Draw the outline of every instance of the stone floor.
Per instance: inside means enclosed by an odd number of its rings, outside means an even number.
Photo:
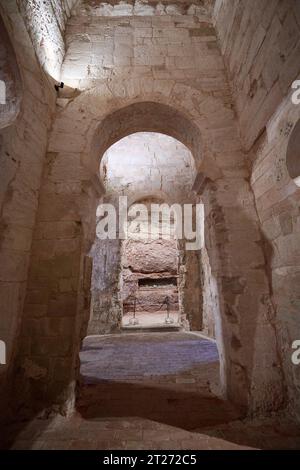
[[[81,355],[81,381],[74,415],[68,418],[57,416],[47,419],[37,418],[29,423],[17,423],[7,429],[6,437],[2,436],[2,448],[25,449],[171,449],[243,449],[250,448],[273,449],[300,449],[300,427],[286,416],[278,414],[272,417],[250,421],[242,418],[230,404],[223,401],[220,396],[218,355],[215,342],[192,333],[170,332],[166,333],[137,333],[89,337],[85,339]]]

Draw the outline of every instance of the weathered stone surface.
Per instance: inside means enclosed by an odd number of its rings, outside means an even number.
[[[108,319],[111,330],[120,327],[120,316],[116,314],[115,305],[119,303],[124,314],[134,309],[134,297],[137,297],[136,310],[145,312],[166,311],[166,305],[161,305],[169,296],[170,310],[183,311],[180,305],[185,302],[190,322],[195,329],[201,325],[201,309],[196,296],[191,296],[191,292],[199,278],[199,263],[196,257],[192,256],[188,263],[182,260],[183,265],[187,265],[186,272],[191,271],[191,279],[182,279],[180,294],[182,298],[178,300],[178,285],[177,281],[179,260],[179,250],[175,240],[150,240],[148,230],[151,221],[150,216],[148,221],[144,220],[139,231],[141,236],[135,238],[135,228],[129,235],[129,239],[123,242],[122,251],[122,272],[119,280],[120,265],[121,259],[117,256],[111,259],[101,247],[101,241],[97,240],[93,249],[94,255],[93,298],[89,332],[108,332]],[[145,204],[148,210],[167,201],[176,203],[191,199],[190,189],[196,171],[192,155],[184,145],[170,137],[154,133],[136,133],[121,140],[112,146],[103,157],[101,164],[101,171],[106,189],[105,201],[115,203],[119,195],[127,195],[129,205],[135,202]],[[173,238],[174,230],[173,213],[170,219],[166,217],[161,226],[154,227],[157,231],[164,230]],[[169,285],[147,286],[139,286],[139,282],[148,280],[169,281]],[[105,302],[101,301],[101,288],[104,278],[101,264],[105,264],[108,275],[105,285]],[[131,225],[131,216],[136,205],[133,204],[129,211],[129,232]],[[193,287],[189,284],[192,277],[194,281]],[[196,258],[193,268],[191,258]],[[108,296],[111,291],[111,302]]]
[[[269,281],[272,287],[273,302],[275,302],[277,314],[274,323],[277,333],[281,350],[281,359],[289,394],[289,400],[292,406],[298,407],[299,383],[295,369],[290,359],[291,343],[296,339],[300,330],[299,319],[297,314],[299,303],[299,244],[300,236],[298,228],[299,207],[299,189],[292,179],[296,174],[289,175],[287,162],[289,142],[293,143],[291,138],[292,130],[299,127],[300,112],[297,106],[293,105],[289,96],[284,101],[275,115],[269,122],[266,135],[262,138],[254,159],[252,177],[252,185],[257,202],[257,206],[265,241],[267,262],[269,267]],[[296,158],[297,152],[288,158]]]
[[[171,274],[176,274],[177,270],[177,251],[175,241],[160,240],[147,242],[131,241],[129,240],[126,244],[126,260],[124,260],[124,265],[133,271],[148,274],[153,273],[168,272]]]
[[[231,2],[224,0],[216,0],[214,15],[214,23],[218,32],[222,51],[229,72],[238,115],[241,126],[241,132],[245,146],[249,150],[280,103],[299,73],[299,64],[296,65],[296,56],[299,56],[300,26],[297,1],[278,2],[277,0],[250,2],[246,0]]]
[[[290,86],[299,77],[300,19],[298,2],[291,0],[218,0],[159,2],[77,2],[71,0],[44,2],[10,0],[1,4],[1,73],[8,80],[9,114],[1,112],[0,152],[1,177],[0,298],[1,308],[0,339],[6,341],[8,362],[1,370],[0,404],[8,411],[7,398],[12,396],[17,408],[38,413],[48,407],[64,413],[73,407],[80,345],[86,333],[112,333],[120,328],[122,316],[121,291],[122,245],[119,240],[95,241],[96,209],[101,201],[115,201],[118,193],[107,186],[104,196],[106,151],[126,136],[140,132],[158,132],[180,141],[170,159],[158,138],[150,155],[150,165],[137,165],[138,153],[124,157],[125,169],[116,158],[114,186],[119,184],[120,194],[130,195],[130,204],[151,197],[170,202],[200,202],[204,204],[205,245],[201,252],[187,253],[182,246],[165,245],[167,254],[145,243],[136,244],[125,267],[129,290],[138,280],[133,276],[151,277],[178,276],[178,288],[169,293],[180,312],[182,327],[201,330],[217,339],[223,392],[234,402],[251,413],[276,411],[286,405],[299,415],[299,369],[291,361],[292,341],[299,339],[299,209],[298,166],[287,166],[287,149],[292,146],[291,132],[298,129],[299,107],[292,103]],[[145,305],[156,305],[149,291],[143,293]],[[204,174],[203,185],[193,185],[197,174]],[[54,89],[54,81],[64,81],[64,88]],[[174,261],[178,253],[178,273]],[[93,309],[90,319],[91,289]]]

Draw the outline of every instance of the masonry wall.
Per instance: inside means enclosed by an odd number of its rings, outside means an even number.
[[[288,174],[286,163],[286,153],[290,135],[300,116],[300,107],[292,103],[292,83],[300,74],[299,56],[300,52],[300,3],[295,0],[280,1],[274,0],[249,2],[245,1],[216,1],[215,22],[229,77],[231,81],[240,128],[251,172],[251,184],[253,189],[263,237],[263,244],[274,308],[273,326],[280,345],[278,352],[288,395],[287,404],[299,414],[299,368],[292,364],[292,342],[300,337],[299,308],[299,272],[300,268],[299,251],[300,242],[299,223],[299,206],[300,190]]]
[[[85,89],[95,84],[94,80],[107,80],[118,76],[124,79],[130,76],[139,76],[145,79],[145,89],[152,89],[151,77],[158,79],[187,80],[196,79],[195,71],[201,69],[206,72],[204,77],[200,72],[197,80],[209,89],[217,90],[219,83],[215,72],[223,69],[223,62],[217,47],[214,30],[206,11],[200,11],[199,16],[192,14],[186,15],[165,13],[156,17],[154,8],[148,13],[149,6],[143,5],[139,16],[113,16],[97,15],[97,8],[91,8],[87,2],[77,9],[78,13],[69,20],[66,32],[66,55],[62,70],[62,79],[66,84],[74,88]]]
[[[178,268],[178,252],[176,240],[140,241],[134,240],[127,240],[124,244],[122,262],[122,283],[123,313],[134,312],[134,299],[137,298],[135,309],[138,312],[157,312],[162,308],[162,304],[167,295],[169,299],[170,310],[179,310],[178,301],[178,289],[175,281],[174,285],[170,282],[170,278],[177,280]],[[148,282],[152,280],[154,285],[139,286],[140,280]],[[164,284],[159,284],[163,280],[168,281]],[[165,306],[163,311],[167,310]]]
[[[28,265],[31,245],[32,231],[34,226],[42,169],[47,142],[47,130],[50,125],[50,102],[53,110],[54,95],[46,86],[23,22],[12,2],[8,2],[7,7],[3,13],[10,36],[20,39],[20,43],[16,48],[16,57],[21,73],[15,76],[15,80],[19,80],[18,87],[22,90],[21,97],[21,108],[13,123],[8,122],[9,126],[1,130],[1,212],[2,216],[1,225],[1,240],[2,294],[1,305],[5,310],[0,317],[5,323],[0,325],[5,332],[5,338],[12,337],[17,328],[25,292]]]
[[[5,385],[11,386],[11,381],[16,375],[16,368],[12,378],[9,374],[16,365],[15,358],[18,351],[22,350],[20,339],[22,321],[29,311],[23,310],[28,282],[28,274],[40,187],[47,147],[48,133],[55,110],[56,93],[48,78],[55,78],[54,70],[59,71],[63,56],[63,48],[59,57],[53,41],[42,47],[43,42],[54,21],[60,21],[62,34],[63,24],[70,12],[71,2],[65,1],[51,2],[51,11],[47,17],[40,17],[36,3],[8,0],[1,3],[0,9],[1,17],[1,79],[5,80],[7,93],[7,105],[1,106],[0,131],[1,192],[0,197],[1,225],[0,260],[1,269],[0,280],[0,336],[7,346],[6,365],[1,367],[1,392],[4,396],[1,403],[7,413],[6,400],[8,396]],[[39,315],[38,306],[41,300],[33,291],[29,300],[31,305],[30,314]],[[41,50],[52,59],[50,69],[40,55]],[[43,2],[44,8],[49,7],[50,3]]]
[[[80,342],[85,333],[88,300],[89,273],[87,257],[95,228],[95,212],[101,193],[99,179],[99,162],[106,149],[124,136],[137,131],[157,131],[173,136],[188,146],[193,153],[198,171],[204,173],[207,184],[201,191],[206,205],[207,247],[213,277],[216,283],[219,299],[217,338],[220,355],[221,374],[224,391],[234,402],[251,411],[277,410],[282,404],[282,372],[279,362],[276,334],[269,312],[273,312],[260,230],[249,175],[239,137],[232,98],[215,32],[208,13],[201,9],[193,13],[184,10],[182,14],[169,14],[166,10],[160,15],[147,11],[138,16],[98,16],[94,2],[85,2],[68,23],[66,30],[66,55],[62,70],[62,79],[66,84],[57,101],[57,114],[48,144],[47,165],[45,169],[39,203],[36,234],[30,270],[32,274],[28,294],[30,300],[33,294],[42,300],[35,316],[32,300],[26,304],[27,323],[24,327],[24,348],[20,357],[20,369],[26,367],[25,382],[34,406],[45,401],[60,406],[69,398],[73,399]],[[50,240],[44,240],[50,224],[52,228]]]
[[[70,16],[72,8],[79,0],[50,0],[41,2],[37,2],[33,0],[18,0],[18,5],[25,24],[38,58],[39,63],[47,74],[54,80],[59,81],[60,77],[61,67],[65,53],[64,33],[67,20]]]
[[[300,297],[300,259],[299,255],[300,237],[299,225],[300,221],[299,209],[300,195],[300,189],[289,176],[286,164],[286,155],[289,138],[294,127],[300,118],[300,108],[291,103],[291,95],[288,95],[276,113],[268,123],[266,134],[261,138],[254,156],[252,176],[251,181],[256,199],[257,208],[267,248],[266,255],[269,271],[269,277],[274,301],[276,308],[276,320],[274,319],[281,349],[281,357],[289,398],[289,406],[299,414],[299,398],[300,384],[299,367],[293,364],[291,358],[293,350],[292,343],[300,337],[300,321],[299,317]]]
[[[14,89],[16,93],[7,97],[13,101],[14,113],[6,114],[7,121],[1,122],[2,126],[0,133],[1,188],[0,204],[1,208],[1,232],[0,255],[1,274],[0,281],[0,303],[1,307],[0,334],[1,340],[5,341],[7,349],[6,365],[1,367],[1,377],[8,385],[8,373],[12,370],[13,360],[19,345],[18,340],[20,332],[24,299],[25,299],[32,238],[38,201],[41,178],[47,142],[47,133],[49,129],[51,120],[51,112],[54,108],[55,95],[46,84],[44,75],[38,63],[30,40],[23,21],[14,2],[10,1],[1,6],[1,14],[7,30],[7,34],[13,39],[14,48],[9,48],[10,61],[15,60],[15,65],[11,67],[11,78],[14,82],[14,88],[8,84],[9,94]],[[1,392],[5,392],[4,384],[1,385]],[[2,399],[0,404],[5,406],[6,401]]]
[[[220,308],[219,303],[219,297],[215,279],[212,277],[210,262],[206,247],[204,246],[201,251],[200,257],[201,275],[202,283],[203,305],[203,310],[202,329],[204,334],[212,338],[216,338],[216,322],[218,319],[218,313]]]
[[[215,5],[214,20],[218,35],[232,90],[242,138],[246,149],[249,150],[264,129],[266,124],[287,93],[293,81],[299,74],[300,36],[300,5],[298,0],[254,0],[250,2],[246,0],[217,0]]]

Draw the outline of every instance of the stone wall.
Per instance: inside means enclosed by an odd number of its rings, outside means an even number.
[[[253,412],[262,412],[281,407],[283,403],[283,374],[278,353],[279,348],[273,323],[274,310],[270,293],[263,250],[257,250],[257,246],[263,246],[253,198],[249,183],[245,180],[244,185],[231,187],[226,181],[218,180],[212,184],[208,182],[202,192],[201,198],[205,206],[205,236],[210,265],[210,282],[214,289],[212,293],[214,310],[217,314],[215,318],[215,329],[221,360],[231,364],[231,378],[235,383],[233,399],[237,401],[249,398]],[[214,250],[215,245],[219,247],[219,251]],[[243,308],[243,318],[239,311]],[[271,393],[272,400],[268,401]]]
[[[214,30],[206,13],[199,16],[189,15],[175,15],[165,14],[157,16],[152,12],[134,16],[129,15],[124,17],[104,16],[97,16],[97,8],[91,8],[84,3],[76,16],[72,16],[68,23],[66,33],[66,55],[62,70],[62,80],[71,87],[83,90],[95,85],[95,81],[104,80],[109,80],[114,77],[123,77],[136,76],[143,77],[145,81],[145,90],[152,88],[151,77],[161,80],[161,86],[167,78],[174,80],[187,80],[196,79],[202,86],[217,92],[219,85],[218,79],[215,72],[223,69],[223,62],[218,50]],[[201,73],[196,77],[196,70]]]
[[[120,289],[121,253],[121,246],[119,240],[95,240],[91,253],[93,259],[92,294],[91,309],[88,327],[87,334],[103,334],[112,333],[118,331],[120,327],[122,315],[122,307],[119,293]]]
[[[142,0],[132,0],[115,2],[114,0],[110,0],[106,2],[99,1],[83,0],[84,7],[90,14],[100,16],[115,16],[119,17],[126,16],[132,16],[173,15],[181,15],[185,14],[190,15],[202,15],[208,17],[211,12],[212,12],[214,0],[200,0],[196,1],[190,0],[154,0],[150,2],[146,2]]]
[[[32,238],[38,204],[40,186],[45,154],[47,145],[47,136],[51,121],[51,116],[54,110],[55,92],[49,88],[39,64],[36,59],[35,52],[27,32],[24,22],[14,1],[2,2],[0,9],[3,21],[8,31],[3,33],[13,41],[14,51],[11,46],[9,50],[10,63],[19,64],[5,70],[10,72],[15,88],[19,92],[13,97],[15,107],[14,114],[4,123],[0,133],[1,197],[0,195],[1,226],[0,263],[1,267],[0,288],[1,319],[0,326],[0,338],[6,342],[7,348],[7,366],[1,366],[1,376],[6,378],[8,384],[8,372],[12,370],[14,356],[19,346],[19,337],[21,325],[24,300],[26,293]],[[1,400],[1,405],[5,405],[5,401]],[[2,393],[5,388],[1,387]]]
[[[267,126],[267,133],[260,139],[257,149],[254,154],[253,168],[251,182],[256,199],[256,205],[260,220],[266,248],[266,256],[273,301],[276,309],[276,316],[273,321],[280,343],[280,354],[289,396],[289,406],[299,414],[300,410],[299,393],[300,387],[299,366],[292,365],[292,342],[300,338],[300,321],[299,317],[300,299],[300,259],[299,255],[300,237],[300,217],[299,212],[300,190],[288,173],[286,162],[286,157],[289,140],[293,129],[300,118],[300,107],[293,105],[289,94]]]
[[[60,78],[61,66],[64,58],[65,52],[64,34],[66,22],[70,16],[72,8],[79,0],[50,0],[42,2],[37,2],[33,0],[18,0],[17,2],[25,24],[38,58],[39,62],[46,73],[57,82]]]
[[[300,107],[292,103],[291,83],[300,75],[299,57],[300,53],[300,4],[297,0],[239,1],[217,0],[214,13],[216,27],[232,87],[239,124],[251,171],[251,185],[254,191],[256,208],[260,220],[262,235],[262,244],[270,288],[273,311],[269,316],[278,342],[278,365],[282,371],[288,396],[287,404],[299,414],[299,369],[291,363],[292,342],[299,337],[299,247],[300,243],[299,224],[299,199],[300,191],[288,172],[286,159],[289,139],[292,131],[300,117]]]
[[[300,38],[300,5],[298,0],[216,0],[214,15],[214,20],[217,31],[233,94],[236,110],[239,120],[241,133],[246,149],[250,149],[254,142],[264,129],[266,124],[279,105],[289,89],[293,80],[299,75]]]
[[[213,278],[217,288],[219,305],[216,334],[220,356],[221,376],[225,394],[246,410],[261,411],[277,409],[283,404],[283,381],[273,320],[273,313],[261,234],[247,167],[238,132],[233,103],[222,57],[218,45],[215,31],[208,14],[157,15],[116,17],[98,16],[91,3],[83,5],[69,21],[66,30],[66,55],[62,69],[62,80],[67,84],[57,102],[58,108],[48,145],[47,164],[44,171],[31,264],[23,342],[24,348],[20,357],[20,366],[32,380],[25,385],[35,407],[46,403],[61,405],[73,398],[80,343],[85,331],[88,302],[89,270],[85,270],[86,260],[95,232],[95,213],[101,191],[99,180],[99,163],[106,149],[126,135],[141,131],[154,131],[164,133],[181,141],[192,151],[197,171],[204,173],[207,183],[201,191],[206,208],[207,248]],[[51,239],[45,238],[50,229]]]
[[[202,286],[203,307],[202,330],[204,334],[212,338],[216,338],[216,319],[218,319],[218,313],[220,308],[219,304],[219,300],[218,291],[216,284],[216,280],[212,276],[210,263],[209,258],[205,245],[201,251],[200,259]]]
[[[136,312],[158,312],[162,307],[162,303],[168,295],[170,309],[174,311],[179,310],[178,299],[178,288],[177,284],[178,266],[179,261],[177,244],[175,240],[129,240],[124,242],[122,262],[122,289],[123,313],[133,312],[134,304]],[[174,279],[174,284],[172,284],[170,278]],[[135,304],[135,297],[137,300]]]

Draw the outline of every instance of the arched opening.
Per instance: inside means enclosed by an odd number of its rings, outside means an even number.
[[[99,448],[98,422],[84,420],[85,416],[126,417],[124,428],[113,427],[120,441],[129,433],[125,446],[129,448],[131,417],[138,417],[133,426],[143,420],[141,435],[147,435],[149,422],[180,427],[206,434],[212,433],[207,424],[224,423],[233,403],[254,416],[280,410],[285,406],[299,412],[299,371],[291,362],[291,344],[299,330],[299,236],[298,145],[294,130],[287,154],[288,137],[300,115],[290,88],[297,84],[296,62],[299,16],[291,2],[279,2],[278,11],[263,4],[258,14],[251,1],[207,0],[191,2],[113,2],[64,0],[47,2],[2,1],[0,8],[17,60],[2,34],[0,50],[1,73],[7,73],[8,78],[0,79],[0,107],[12,90],[1,136],[1,273],[1,341],[5,341],[8,365],[3,367],[6,392],[0,385],[2,409],[10,405],[12,418],[34,413],[39,419],[74,410],[74,403],[83,416],[76,413],[77,443],[65,442],[65,447],[78,447],[78,437],[97,434],[93,445]],[[109,194],[105,172],[99,174],[99,160],[123,139],[140,132],[160,133],[182,143],[193,154],[195,175],[185,180],[190,170],[186,165],[174,175],[173,158],[163,176],[159,162],[149,166],[152,176],[125,187],[120,197],[129,196],[127,213],[136,225],[138,216],[132,215],[136,205],[191,204],[193,212],[198,204],[206,207],[198,216],[205,224],[204,247],[188,251],[185,240],[151,243],[135,239],[137,225],[130,231],[130,239],[101,239],[96,247],[95,234],[105,216],[99,210],[100,204],[113,204],[120,194]],[[64,426],[47,428],[50,419],[42,420],[37,430],[39,438],[44,427],[46,440],[66,435]],[[14,88],[16,61],[24,83],[22,107],[17,120],[18,92]],[[249,421],[234,429],[228,424],[229,440],[251,442],[244,435]],[[82,372],[94,388],[79,386],[79,353],[83,339]],[[117,157],[119,183],[130,173],[130,165],[122,168],[123,158]],[[152,328],[167,325],[169,331],[136,331],[132,326]],[[172,199],[166,188],[168,177],[172,192],[182,183],[182,192]],[[171,309],[160,318],[167,296]],[[145,309],[156,321],[145,322]],[[142,305],[140,312],[133,307],[137,297]],[[66,84],[54,88],[53,79]],[[201,335],[215,336],[217,344]],[[264,58],[273,44],[270,60]],[[213,429],[219,437],[225,428]],[[261,440],[255,429],[255,444]],[[139,178],[144,173],[133,168]],[[220,381],[224,392],[220,400]],[[111,428],[106,419],[103,428]],[[190,197],[187,192],[194,180]],[[12,78],[12,87],[5,85]]]
[[[292,131],[291,136],[290,134],[287,150],[286,157],[286,161],[288,172],[290,176],[294,181],[296,185],[300,187],[300,120],[298,120]]]
[[[177,140],[164,134],[149,132],[138,132],[122,139],[110,147],[104,155],[101,164],[100,175],[105,188],[104,202],[118,206],[120,196],[127,199],[126,240],[96,240],[92,250],[94,262],[91,316],[88,330],[89,334],[100,334],[117,331],[123,322],[123,327],[128,326],[134,321],[140,326],[138,319],[127,318],[135,312],[141,312],[140,319],[144,316],[145,323],[155,323],[155,312],[160,325],[170,325],[186,329],[202,330],[202,300],[200,272],[199,250],[193,250],[188,253],[183,238],[177,239],[175,231],[176,214],[174,210],[178,206],[181,211],[181,219],[184,215],[184,205],[191,206],[195,203],[195,195],[192,190],[196,172],[194,159],[188,148]],[[196,289],[191,299],[189,293],[191,278]],[[164,213],[165,205],[171,210]],[[183,226],[184,220],[177,220]],[[125,315],[122,321],[122,311]]]
[[[203,230],[204,217],[200,220],[193,218],[196,212],[196,196],[193,187],[197,172],[195,161],[191,152],[185,145],[168,134],[153,132],[154,124],[149,131],[135,132],[118,140],[106,150],[101,161],[100,176],[105,190],[102,203],[97,207],[96,238],[91,251],[93,259],[90,318],[80,354],[80,392],[76,407],[84,416],[93,417],[113,413],[111,399],[105,404],[105,411],[100,411],[99,404],[104,395],[117,396],[120,403],[118,415],[129,412],[153,418],[153,397],[157,403],[156,418],[159,422],[170,423],[175,419],[170,416],[170,409],[164,405],[164,393],[152,394],[153,386],[171,384],[167,399],[172,400],[177,394],[177,383],[186,384],[195,389],[201,385],[204,391],[195,398],[201,410],[205,394],[211,395],[209,383],[214,383],[214,398],[219,401],[223,390],[220,383],[218,350],[215,340],[204,336],[203,325],[203,268],[200,253],[202,247],[197,245],[191,251],[187,247],[192,240],[185,230],[189,222],[196,235]],[[178,425],[187,428],[193,425],[193,419],[186,412],[178,421]],[[126,218],[120,222],[120,198],[126,202]],[[147,388],[136,404],[134,399],[140,387]],[[223,419],[225,415],[221,404],[218,419]],[[180,225],[184,230],[179,237],[177,229]],[[169,207],[171,212],[164,212],[163,207]],[[147,404],[140,407],[141,398]],[[119,237],[123,231],[127,234],[123,238]],[[150,357],[145,363],[144,354]],[[113,367],[108,366],[113,357]],[[178,213],[184,217],[179,220]],[[117,215],[114,219],[114,207]],[[147,124],[141,123],[142,129]]]
[[[178,201],[182,204],[190,201],[195,176],[201,160],[201,143],[200,132],[192,120],[176,109],[162,103],[141,102],[131,104],[103,117],[95,134],[91,131],[86,143],[91,152],[66,153],[62,152],[52,156],[56,159],[44,175],[44,189],[48,180],[51,186],[58,184],[62,191],[42,192],[38,216],[38,224],[41,230],[34,241],[35,256],[31,260],[31,281],[26,298],[25,309],[32,313],[36,307],[33,303],[37,292],[41,292],[43,315],[41,322],[32,322],[34,332],[23,337],[43,356],[47,347],[47,361],[53,365],[54,386],[47,375],[41,379],[37,377],[33,383],[26,381],[26,390],[23,395],[33,393],[42,379],[43,383],[42,391],[38,389],[34,407],[52,406],[54,402],[65,405],[74,401],[76,380],[79,376],[79,354],[82,342],[87,334],[103,334],[119,332],[122,318],[119,284],[121,263],[121,240],[101,240],[97,254],[101,260],[96,269],[92,270],[92,261],[97,223],[95,215],[100,203],[113,202],[99,183],[102,177],[99,172],[99,161],[105,161],[104,152],[121,138],[137,132],[159,132],[170,139],[176,138],[193,163],[193,171],[178,149],[176,157],[188,179],[182,179],[182,174],[173,177],[173,181],[169,181],[170,171],[165,171],[165,180],[171,189],[181,185],[183,191],[175,198],[168,200],[161,186],[161,180],[157,168],[151,181],[157,186],[146,189],[144,182],[131,195],[128,206],[146,196],[155,196],[169,203]],[[197,256],[185,253],[180,246],[180,255],[184,259],[180,274],[186,286],[184,298],[187,323],[199,313],[201,283],[196,282],[195,270],[200,271]],[[95,305],[93,286],[95,272],[99,274],[101,295],[97,295],[101,315],[93,321],[91,317],[91,305]],[[19,357],[25,377],[32,374],[31,364],[38,360],[30,352],[25,357]],[[46,244],[54,248],[37,255],[44,245],[44,232],[48,238]],[[62,165],[69,170],[62,181],[59,169]],[[55,338],[48,328],[60,328]],[[63,374],[58,376],[58,368],[63,368]],[[189,262],[193,269],[185,269]],[[43,279],[43,289],[40,283],[41,275]],[[46,347],[43,338],[48,337]],[[38,326],[43,335],[36,330]],[[96,324],[96,330],[90,328]],[[34,298],[29,294],[34,291]]]
[[[104,153],[115,143],[126,137],[138,132],[159,132],[181,142],[193,155],[196,179],[189,178],[189,187],[194,198],[185,200],[186,193],[181,195],[180,202],[202,202],[207,210],[205,217],[209,264],[205,274],[211,277],[212,282],[203,283],[208,287],[213,286],[212,297],[214,317],[216,321],[216,337],[220,362],[215,369],[218,385],[218,392],[224,396],[228,393],[238,405],[246,405],[248,398],[248,384],[244,364],[236,361],[236,350],[242,348],[238,338],[240,328],[236,319],[251,293],[244,288],[247,281],[240,277],[237,266],[234,273],[228,262],[228,249],[237,258],[234,239],[227,239],[231,213],[239,213],[244,227],[252,227],[252,222],[237,199],[240,190],[244,191],[249,199],[247,184],[244,180],[235,178],[228,184],[222,178],[215,182],[198,173],[202,158],[207,161],[206,148],[202,143],[199,129],[192,118],[166,104],[145,101],[128,105],[117,110],[115,102],[109,104],[115,109],[111,113],[107,111],[97,125],[93,121],[85,145],[88,152],[66,153],[65,148],[59,152],[45,177],[52,185],[57,183],[61,186],[61,179],[57,170],[60,164],[71,170],[66,191],[42,195],[40,225],[49,227],[49,218],[55,221],[51,235],[51,244],[57,246],[55,253],[47,252],[32,260],[34,280],[30,288],[39,282],[39,277],[42,273],[47,296],[43,295],[45,314],[45,329],[49,326],[46,322],[51,315],[58,315],[62,324],[73,325],[59,334],[57,340],[49,339],[50,361],[56,364],[58,360],[52,344],[57,344],[58,350],[65,348],[67,357],[64,361],[65,374],[62,380],[57,380],[55,392],[48,385],[47,379],[42,398],[53,402],[53,398],[59,402],[69,393],[74,400],[74,386],[79,368],[79,354],[82,342],[87,335],[118,333],[122,320],[122,308],[119,289],[122,246],[119,239],[102,239],[96,254],[101,257],[98,272],[103,282],[97,295],[101,315],[91,318],[91,309],[94,293],[91,257],[95,255],[95,235],[98,224],[95,215],[100,203],[112,202],[108,197],[110,193],[104,191],[104,178],[99,173],[99,161],[105,162]],[[183,252],[180,245],[180,251],[184,260],[180,274],[186,286],[184,311],[190,326],[204,300],[195,302],[203,293],[202,285],[194,274],[202,262],[194,255],[197,251]],[[177,200],[169,200],[161,189],[159,174],[155,178],[157,187],[146,190],[142,183],[137,194],[132,194],[128,206],[148,196],[154,196],[171,203]],[[79,185],[72,179],[75,173],[80,175]],[[44,245],[37,239],[37,251]],[[257,244],[253,243],[250,248],[256,253]],[[90,347],[85,340],[83,347],[86,351]],[[193,325],[191,329],[200,330],[199,325]],[[237,330],[236,335],[232,334],[233,327]],[[39,342],[38,332],[34,340]],[[249,264],[246,257],[243,264]]]
[[[202,159],[202,144],[199,130],[192,120],[183,113],[163,103],[151,102],[150,101],[133,103],[109,114],[102,120],[95,132],[91,145],[89,159],[89,166],[92,167],[92,171],[98,173],[99,157],[102,158],[108,148],[121,139],[131,134],[139,132],[158,132],[174,138],[181,142],[191,151],[194,158],[196,167],[198,167]]]

